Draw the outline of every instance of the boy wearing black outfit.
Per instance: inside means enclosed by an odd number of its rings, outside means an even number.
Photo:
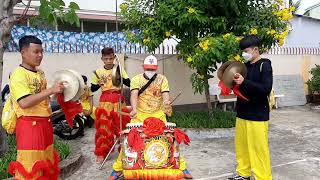
[[[249,180],[252,171],[256,180],[272,180],[268,142],[269,109],[268,96],[271,92],[273,80],[271,61],[269,59],[261,58],[259,50],[260,44],[259,38],[253,35],[250,35],[243,38],[240,42],[240,48],[243,52],[242,56],[246,60],[245,64],[247,69],[247,74],[246,78],[237,73],[234,78],[234,82],[240,86],[240,92],[249,99],[248,101],[237,97],[237,115],[235,133],[235,149],[237,164],[237,175],[229,180]]]

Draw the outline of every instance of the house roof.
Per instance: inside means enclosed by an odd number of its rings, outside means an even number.
[[[319,21],[320,23],[320,19],[309,16],[297,14],[294,14],[294,17],[300,17],[312,20]]]
[[[114,12],[106,11],[88,10],[78,10],[76,13],[80,19],[88,20],[92,20],[111,21],[115,21],[116,19],[116,13]],[[17,15],[21,15],[23,12],[25,8],[26,7],[20,6],[15,6],[13,12],[13,14]],[[30,7],[27,13],[28,16],[34,16],[38,15],[38,13],[35,7]],[[120,20],[119,16],[118,19],[119,20]]]
[[[305,11],[309,11],[314,9],[320,7],[320,3],[318,3],[305,9]]]

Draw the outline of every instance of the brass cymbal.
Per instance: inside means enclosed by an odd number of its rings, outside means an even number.
[[[217,72],[217,77],[218,75],[219,80],[222,80],[223,74],[226,68],[231,64],[235,62],[236,61],[228,61],[224,63],[219,67],[219,68]]]
[[[77,94],[80,86],[78,78],[70,71],[68,70],[58,70],[60,71],[56,71],[53,75],[53,80],[54,84],[59,83],[57,82],[62,82],[64,86],[63,95],[64,93],[64,100],[65,102],[69,101],[74,98]]]
[[[69,69],[68,71],[72,72],[77,78],[79,82],[79,88],[77,94],[70,100],[74,101],[79,100],[81,96],[84,92],[84,88],[85,86],[84,81],[82,77],[77,71],[71,70]]]
[[[237,73],[241,74],[244,78],[245,78],[247,74],[247,70],[245,65],[244,64],[240,62],[235,61],[229,65],[225,70],[223,73],[222,80],[226,87],[231,88],[233,88],[234,84],[234,80],[233,82],[234,76]]]
[[[113,86],[118,87],[122,86],[121,85],[121,77],[122,79],[121,70],[119,64],[115,64],[112,69],[112,82]]]

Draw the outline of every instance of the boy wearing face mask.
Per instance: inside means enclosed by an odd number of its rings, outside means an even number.
[[[143,66],[145,72],[137,75],[132,78],[130,88],[131,92],[130,103],[131,101],[132,110],[130,113],[131,119],[130,123],[143,123],[145,119],[152,117],[157,118],[163,121],[163,122],[167,122],[166,115],[171,116],[172,114],[172,108],[170,99],[169,94],[169,86],[167,78],[161,74],[157,74],[156,71],[158,67],[156,57],[152,55],[145,58]],[[122,151],[113,166],[113,171],[110,176],[108,180],[113,180],[118,179],[121,175],[123,170],[122,165]],[[186,179],[192,179],[193,177],[186,167],[186,162],[184,157],[180,156],[179,163],[179,168],[183,173],[183,177]]]
[[[99,106],[96,110],[96,115],[101,114],[98,116],[96,116],[96,123],[95,121],[97,131],[95,137],[95,154],[97,157],[97,163],[102,163],[102,162],[114,143],[114,117],[109,113],[113,111],[117,113],[118,109],[119,97],[121,96],[120,87],[113,86],[112,79],[112,69],[114,65],[115,55],[113,48],[103,48],[101,52],[102,56],[101,59],[105,65],[103,67],[96,70],[92,78],[91,87],[91,92],[94,92],[101,88],[102,93],[99,100]],[[130,87],[130,80],[127,74],[123,68],[122,72],[123,84]],[[122,103],[123,107],[121,108],[125,109],[125,102]],[[107,112],[108,115],[103,114],[102,112]],[[124,102],[124,97],[121,97],[123,100]]]
[[[143,67],[145,72],[136,76],[132,78],[131,87],[130,86],[131,92],[131,102],[132,110],[130,114],[132,118],[131,122],[134,123],[139,122],[143,122],[146,118],[151,117],[155,117],[160,119],[166,122],[166,114],[170,116],[172,111],[169,98],[169,86],[167,78],[163,75],[155,73],[158,67],[157,62],[156,56],[151,55],[145,58]],[[150,81],[151,81],[150,85],[146,86],[143,92],[140,90]]]
[[[271,180],[272,176],[270,164],[270,158],[268,144],[269,107],[268,98],[272,88],[273,79],[271,62],[269,59],[261,58],[259,50],[260,44],[259,38],[253,35],[250,35],[243,38],[240,42],[240,48],[243,52],[242,56],[246,60],[245,64],[247,69],[247,76],[245,78],[238,73],[234,75],[234,82],[240,86],[240,92],[250,100],[247,101],[237,97],[237,115],[235,133],[235,149],[237,164],[237,175],[229,180],[249,180],[252,171],[256,180]]]

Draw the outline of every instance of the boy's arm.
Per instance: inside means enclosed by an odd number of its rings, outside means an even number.
[[[135,89],[131,91],[130,102],[131,103],[132,111],[130,113],[131,118],[134,118],[136,116],[137,112],[137,108],[138,94],[139,90]]]
[[[101,83],[99,83],[99,79],[96,71],[94,71],[94,74],[91,81],[91,87],[90,88],[91,92],[95,92],[95,91],[99,90],[99,89],[101,85]]]
[[[59,82],[61,83],[57,83],[55,86],[48,89],[46,89],[40,92],[40,93],[24,96],[18,99],[17,101],[20,107],[24,109],[34,106],[38,104],[42,101],[48,98],[49,98],[49,96],[53,94],[62,93],[64,88],[63,83]]]
[[[90,115],[93,111],[93,96],[89,96],[90,112]]]

